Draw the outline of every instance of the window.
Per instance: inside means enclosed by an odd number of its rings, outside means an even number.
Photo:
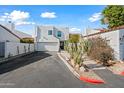
[[[61,37],[61,31],[58,31],[57,36],[60,37]]]
[[[48,35],[52,35],[52,30],[48,30]]]

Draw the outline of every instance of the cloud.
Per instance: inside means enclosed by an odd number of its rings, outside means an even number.
[[[77,28],[70,28],[70,33],[81,33],[81,29]]]
[[[12,22],[16,24],[14,25],[25,25],[28,24],[26,25],[33,24],[34,24],[34,22],[30,22],[26,20],[30,17],[30,14],[27,12],[16,10],[14,10],[10,13],[2,13],[4,14],[0,16],[0,21],[12,21]]]
[[[28,12],[26,12],[14,10],[14,11],[9,14],[9,17],[14,21],[19,20],[23,20],[29,18],[30,16]],[[7,14],[7,13],[6,12],[6,14]]]
[[[97,21],[101,19],[101,13],[95,13],[88,19],[90,22],[94,22]]]
[[[0,21],[5,21],[5,19],[0,17]]]
[[[30,22],[22,21],[18,22],[20,21],[16,22],[15,26],[16,24],[16,26],[21,25],[30,25],[31,24],[32,25],[36,23],[34,22]]]
[[[48,19],[56,18],[57,17],[55,12],[44,12],[43,14],[42,12],[40,16],[43,18],[50,18]]]

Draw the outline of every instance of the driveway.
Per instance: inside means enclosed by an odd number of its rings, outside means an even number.
[[[83,83],[76,78],[68,69],[58,57],[56,52],[46,52],[48,53],[42,52],[36,52],[29,55],[14,59],[15,60],[12,60],[0,65],[0,87],[44,87],[48,88],[61,87],[86,87]]]
[[[63,62],[58,57],[56,52],[37,52],[30,54],[26,56],[23,56],[7,62],[3,64],[0,64],[0,87],[17,87],[22,88],[20,87],[24,87],[47,88],[80,88],[97,87],[107,87],[107,86],[103,84],[101,85],[94,85],[86,83],[82,81],[81,81],[74,76],[69,70]]]

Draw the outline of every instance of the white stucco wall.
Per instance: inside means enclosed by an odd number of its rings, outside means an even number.
[[[119,30],[119,45],[120,57],[121,60],[124,60],[124,29],[120,29],[122,30]]]
[[[100,36],[103,38],[105,38],[108,42],[108,43],[114,51],[115,58],[118,60],[120,60],[120,56],[119,45],[119,30],[115,31],[113,31],[101,34]]]
[[[30,52],[33,52],[34,50],[34,44],[18,43],[12,42],[5,42],[5,58],[9,57],[9,55],[12,56],[14,56],[25,53]],[[29,47],[30,47],[30,51],[29,51]],[[19,52],[18,54],[18,50],[19,48]],[[25,49],[24,47],[25,45]],[[18,47],[18,48],[17,49],[17,47]],[[25,52],[25,50],[26,50],[26,51]]]
[[[101,37],[107,40],[108,43],[114,51],[115,58],[118,60],[122,59],[119,57],[121,56],[120,53],[120,49],[119,36],[120,38],[119,33],[121,31],[117,30],[116,31],[112,31],[99,34],[87,37],[90,38],[97,37]],[[85,39],[87,38],[86,36]]]
[[[36,29],[36,41],[39,42],[58,42],[58,40],[62,41],[70,39],[69,38],[69,28],[67,27],[61,27],[47,26],[37,26]],[[61,31],[61,37],[58,37],[57,35],[58,31]],[[48,35],[48,30],[52,30],[52,35]]]
[[[55,27],[54,32],[55,34],[54,35],[58,38],[59,38],[60,41],[64,41],[69,39],[69,28],[67,27]],[[58,37],[57,35],[58,31],[61,31],[61,37]]]
[[[60,43],[60,41],[68,40],[69,36],[69,28],[65,27],[58,27],[50,26],[46,25],[48,26],[42,25],[44,26],[37,26],[36,28],[36,32],[34,33],[36,33],[35,37],[36,35],[35,43],[36,41],[36,46],[35,47],[37,51],[59,51]],[[61,31],[62,35],[61,33],[61,37],[58,37],[57,35],[58,31]],[[48,30],[52,30],[52,35],[48,35]]]
[[[15,36],[7,31],[3,28],[0,26],[0,42],[4,42],[8,41],[13,42],[20,42],[20,39]]]
[[[36,32],[36,42],[59,42],[59,39],[55,37],[54,37],[53,33],[54,35],[54,30],[52,33],[52,35],[48,35],[48,30],[53,30],[53,27],[54,26],[41,26],[39,27],[38,25]]]

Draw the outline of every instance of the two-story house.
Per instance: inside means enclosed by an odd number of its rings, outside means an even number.
[[[39,51],[59,51],[59,49],[64,49],[64,41],[65,41],[69,39],[69,28],[67,27],[60,27],[50,26],[44,25],[42,26],[36,26],[36,36],[35,40],[36,44],[36,50]]]

